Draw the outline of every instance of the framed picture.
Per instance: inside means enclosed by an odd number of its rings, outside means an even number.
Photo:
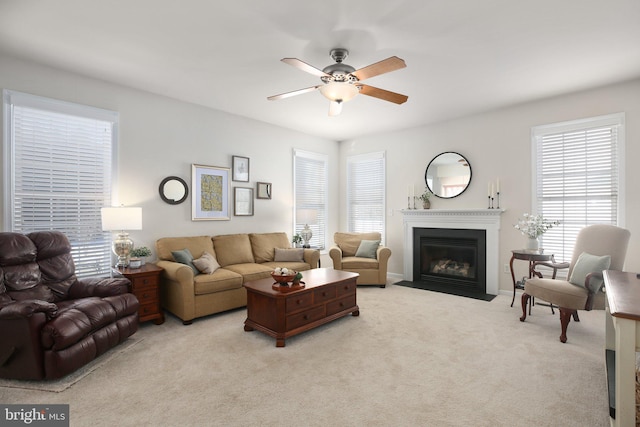
[[[249,157],[232,156],[232,167],[233,171],[232,180],[242,182],[249,182]]]
[[[230,220],[229,209],[229,168],[192,164],[192,188],[193,192],[192,201],[192,220]]]
[[[258,182],[257,185],[257,194],[256,198],[259,199],[271,199],[272,189],[272,184],[270,183],[262,182]]]
[[[234,216],[253,216],[253,188],[234,187]]]

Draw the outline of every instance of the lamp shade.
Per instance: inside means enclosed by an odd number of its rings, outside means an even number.
[[[345,102],[350,100],[358,94],[359,92],[358,88],[354,85],[346,82],[330,82],[319,88],[321,93],[321,94],[331,101]]]
[[[103,231],[123,230],[142,230],[142,209],[139,207],[107,207],[101,208],[102,228]]]
[[[316,224],[317,222],[318,214],[317,210],[311,209],[301,209],[297,211],[297,215],[296,219],[298,224]]]

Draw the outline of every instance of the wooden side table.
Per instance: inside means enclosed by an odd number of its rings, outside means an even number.
[[[534,273],[533,272],[534,263],[540,261],[550,261],[554,262],[554,258],[553,254],[545,254],[540,250],[530,250],[521,249],[517,250],[512,250],[512,256],[509,265],[513,283],[513,295],[511,305],[512,308],[515,299],[516,289],[523,289],[525,287],[516,283],[513,265],[515,259],[529,261],[528,273],[528,277],[532,278]]]
[[[139,322],[143,322],[153,320],[156,325],[164,323],[164,314],[161,308],[159,290],[162,268],[150,263],[147,263],[139,268],[118,268],[116,271],[131,281],[131,292],[136,296],[139,301]]]

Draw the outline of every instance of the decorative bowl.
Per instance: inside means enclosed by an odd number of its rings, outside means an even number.
[[[272,272],[271,275],[275,282],[276,282],[283,286],[288,286],[290,282],[292,282],[295,277],[297,273],[297,272],[290,270],[289,270],[288,274],[284,275],[280,273],[276,273]]]

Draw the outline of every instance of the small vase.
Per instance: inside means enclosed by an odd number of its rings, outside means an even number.
[[[539,242],[538,238],[529,237],[527,240],[526,245],[526,249],[534,251],[539,250]]]
[[[423,209],[430,209],[430,201],[428,200],[424,201],[423,202]]]

